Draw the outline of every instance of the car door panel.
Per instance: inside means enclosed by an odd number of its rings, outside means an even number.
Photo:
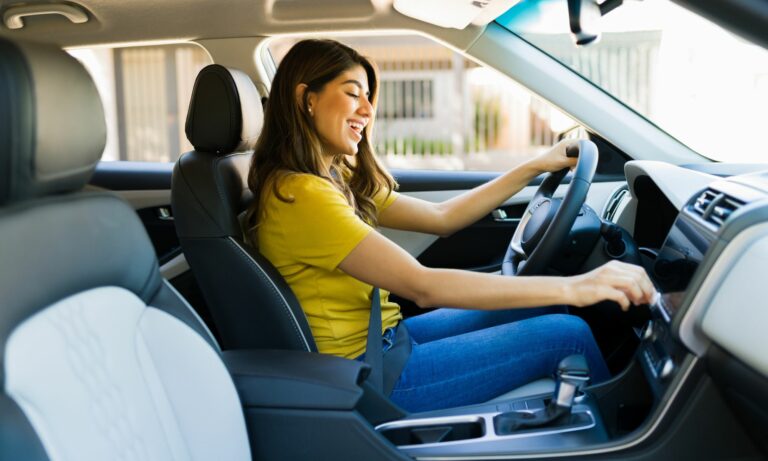
[[[89,186],[112,191],[129,203],[136,211],[142,221],[155,248],[163,276],[169,280],[187,271],[189,267],[182,254],[174,226],[170,192],[171,178],[173,164],[167,163],[132,162],[99,162]]]

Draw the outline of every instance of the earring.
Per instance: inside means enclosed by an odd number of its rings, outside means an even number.
[[[308,111],[311,117],[312,115],[313,117],[313,111],[311,107],[310,108],[309,106]]]

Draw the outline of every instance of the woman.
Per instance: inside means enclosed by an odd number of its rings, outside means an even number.
[[[482,402],[552,372],[560,359],[577,352],[586,355],[595,382],[610,377],[588,326],[579,317],[562,314],[540,315],[547,311],[517,308],[567,304],[585,306],[611,299],[625,308],[651,300],[655,290],[641,268],[613,262],[586,274],[572,277],[510,277],[456,270],[427,268],[373,229],[378,226],[447,236],[482,218],[540,174],[574,166],[576,161],[565,156],[565,142],[490,182],[442,203],[430,203],[395,193],[393,178],[376,162],[370,139],[377,95],[377,76],[372,64],[350,48],[331,40],[307,40],[297,43],[283,59],[274,78],[261,135],[256,146],[249,177],[249,187],[257,198],[247,217],[251,239],[287,280],[305,311],[319,351],[353,359],[365,355],[372,286],[381,287],[383,335],[389,341],[397,328],[407,328],[413,344],[412,352],[389,397],[408,411],[419,411]],[[440,309],[403,321],[398,305],[388,300],[388,290],[417,303],[420,307],[447,306],[466,309]]]

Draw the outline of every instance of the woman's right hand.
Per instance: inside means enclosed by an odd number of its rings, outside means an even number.
[[[610,300],[619,304],[624,311],[628,310],[632,304],[637,305],[652,303],[656,295],[656,291],[645,271],[642,267],[617,261],[611,261],[587,273],[568,278],[569,298],[569,304],[579,307],[589,306],[601,301]]]

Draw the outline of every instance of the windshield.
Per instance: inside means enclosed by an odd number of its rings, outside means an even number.
[[[598,28],[602,33],[599,42],[583,47],[576,46],[569,32],[566,1],[561,0],[523,0],[496,20],[500,24],[569,67],[700,154],[718,161],[741,162],[768,162],[763,132],[768,118],[768,51],[731,34],[718,26],[668,1],[660,0],[628,1],[599,19]]]

